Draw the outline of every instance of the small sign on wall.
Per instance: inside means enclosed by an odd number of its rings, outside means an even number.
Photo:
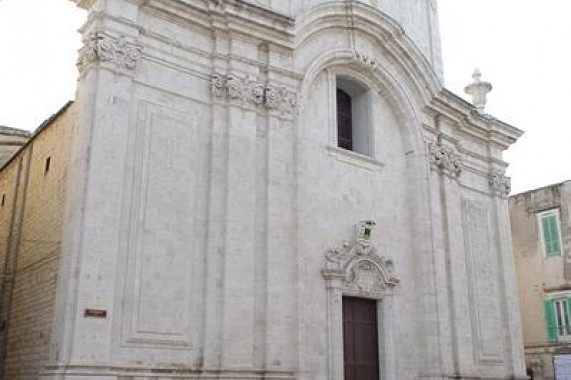
[[[84,312],[84,317],[87,318],[94,318],[105,319],[107,316],[107,310],[95,309],[85,309]]]

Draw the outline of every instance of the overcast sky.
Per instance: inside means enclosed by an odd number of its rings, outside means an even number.
[[[568,113],[571,107],[568,100],[571,89],[571,50],[569,42],[571,35],[571,0],[439,0],[445,81],[449,89],[464,97],[463,87],[470,82],[473,69],[478,67],[483,75],[482,79],[492,82],[494,88],[489,97],[487,112],[525,131],[525,135],[507,152],[504,158],[511,164],[507,174],[512,177],[513,193],[519,192],[571,179],[571,128]],[[74,96],[76,77],[75,59],[80,45],[80,37],[77,31],[86,15],[69,0],[0,0],[0,125],[32,130]]]

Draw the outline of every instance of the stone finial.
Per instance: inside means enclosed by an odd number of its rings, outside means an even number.
[[[486,102],[486,96],[492,89],[491,83],[485,81],[481,81],[481,72],[476,68],[471,78],[475,80],[470,84],[465,87],[464,91],[468,94],[472,96],[472,102],[479,112],[483,112],[485,108]]]

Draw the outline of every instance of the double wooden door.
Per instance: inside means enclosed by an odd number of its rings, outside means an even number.
[[[349,297],[343,297],[343,325],[344,347],[344,380],[379,380],[379,357],[378,344],[379,338],[377,324],[377,302],[373,300]]]

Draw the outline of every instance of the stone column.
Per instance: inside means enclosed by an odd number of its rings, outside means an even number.
[[[256,208],[256,113],[255,107],[263,103],[263,85],[255,79],[231,75],[228,80],[230,102],[228,124],[228,163],[226,197],[226,213],[223,283],[224,302],[223,307],[222,364],[225,369],[254,369],[254,276]]]
[[[439,316],[439,323],[441,342],[443,376],[459,376],[463,373],[472,371],[470,327],[468,300],[468,290],[466,285],[461,213],[460,192],[458,182],[462,169],[462,163],[453,146],[446,146],[441,142],[436,142],[429,145],[429,159],[433,174],[431,182],[432,204],[434,215],[434,247]]]
[[[511,189],[511,179],[505,176],[502,170],[494,170],[490,177],[490,188],[492,195],[497,234],[498,264],[501,275],[500,288],[500,304],[502,305],[503,327],[506,331],[504,342],[505,346],[506,376],[512,376],[517,379],[526,379],[525,362],[523,350],[523,342],[518,304],[517,283],[513,253],[511,229],[507,198]]]
[[[323,275],[326,281],[327,301],[327,331],[330,332],[327,340],[328,360],[328,376],[327,380],[343,380],[344,376],[343,345],[343,326],[342,303],[342,291],[343,271],[336,272],[332,271]]]
[[[267,199],[267,281],[267,367],[273,370],[291,370],[298,367],[298,276],[296,220],[295,186],[296,182],[294,170],[295,166],[295,144],[294,119],[297,109],[287,105],[288,97],[295,98],[295,93],[276,86],[277,81],[272,79],[273,83],[268,85],[266,93],[266,104],[269,110],[267,135],[268,143]]]
[[[221,338],[223,303],[222,294],[223,262],[225,250],[225,222],[224,218],[227,201],[226,197],[228,162],[226,150],[228,143],[227,125],[228,115],[227,97],[223,97],[225,90],[224,75],[214,72],[211,79],[211,87],[212,103],[211,107],[212,119],[211,137],[209,197],[208,214],[208,240],[206,245],[205,286],[205,300],[203,341],[204,349],[203,355],[205,368],[212,369],[221,367],[221,355],[222,345]],[[216,40],[224,42],[214,44],[218,46],[225,46],[226,36],[218,36]]]
[[[393,310],[394,306],[394,295],[390,294],[379,300],[378,299],[377,306],[378,314],[380,321],[379,325],[382,327],[383,338],[379,334],[379,347],[381,379],[391,380],[392,379],[397,380],[397,374],[396,361],[394,357],[395,347],[395,342],[394,329],[395,319]]]
[[[51,360],[55,365],[51,368],[69,369],[87,363],[109,364],[114,360],[111,356],[112,326],[115,309],[117,256],[120,237],[121,204],[128,133],[129,105],[131,101],[133,80],[144,52],[138,41],[138,30],[132,22],[137,16],[137,5],[126,1],[87,1],[94,11],[83,29],[84,45],[80,51],[78,63],[80,74],[76,99],[78,126],[69,163],[69,183],[62,246],[62,261],[58,279],[58,288],[56,304],[56,322],[52,344]],[[109,29],[107,16],[112,13],[123,18]],[[75,378],[72,371],[64,378]]]

